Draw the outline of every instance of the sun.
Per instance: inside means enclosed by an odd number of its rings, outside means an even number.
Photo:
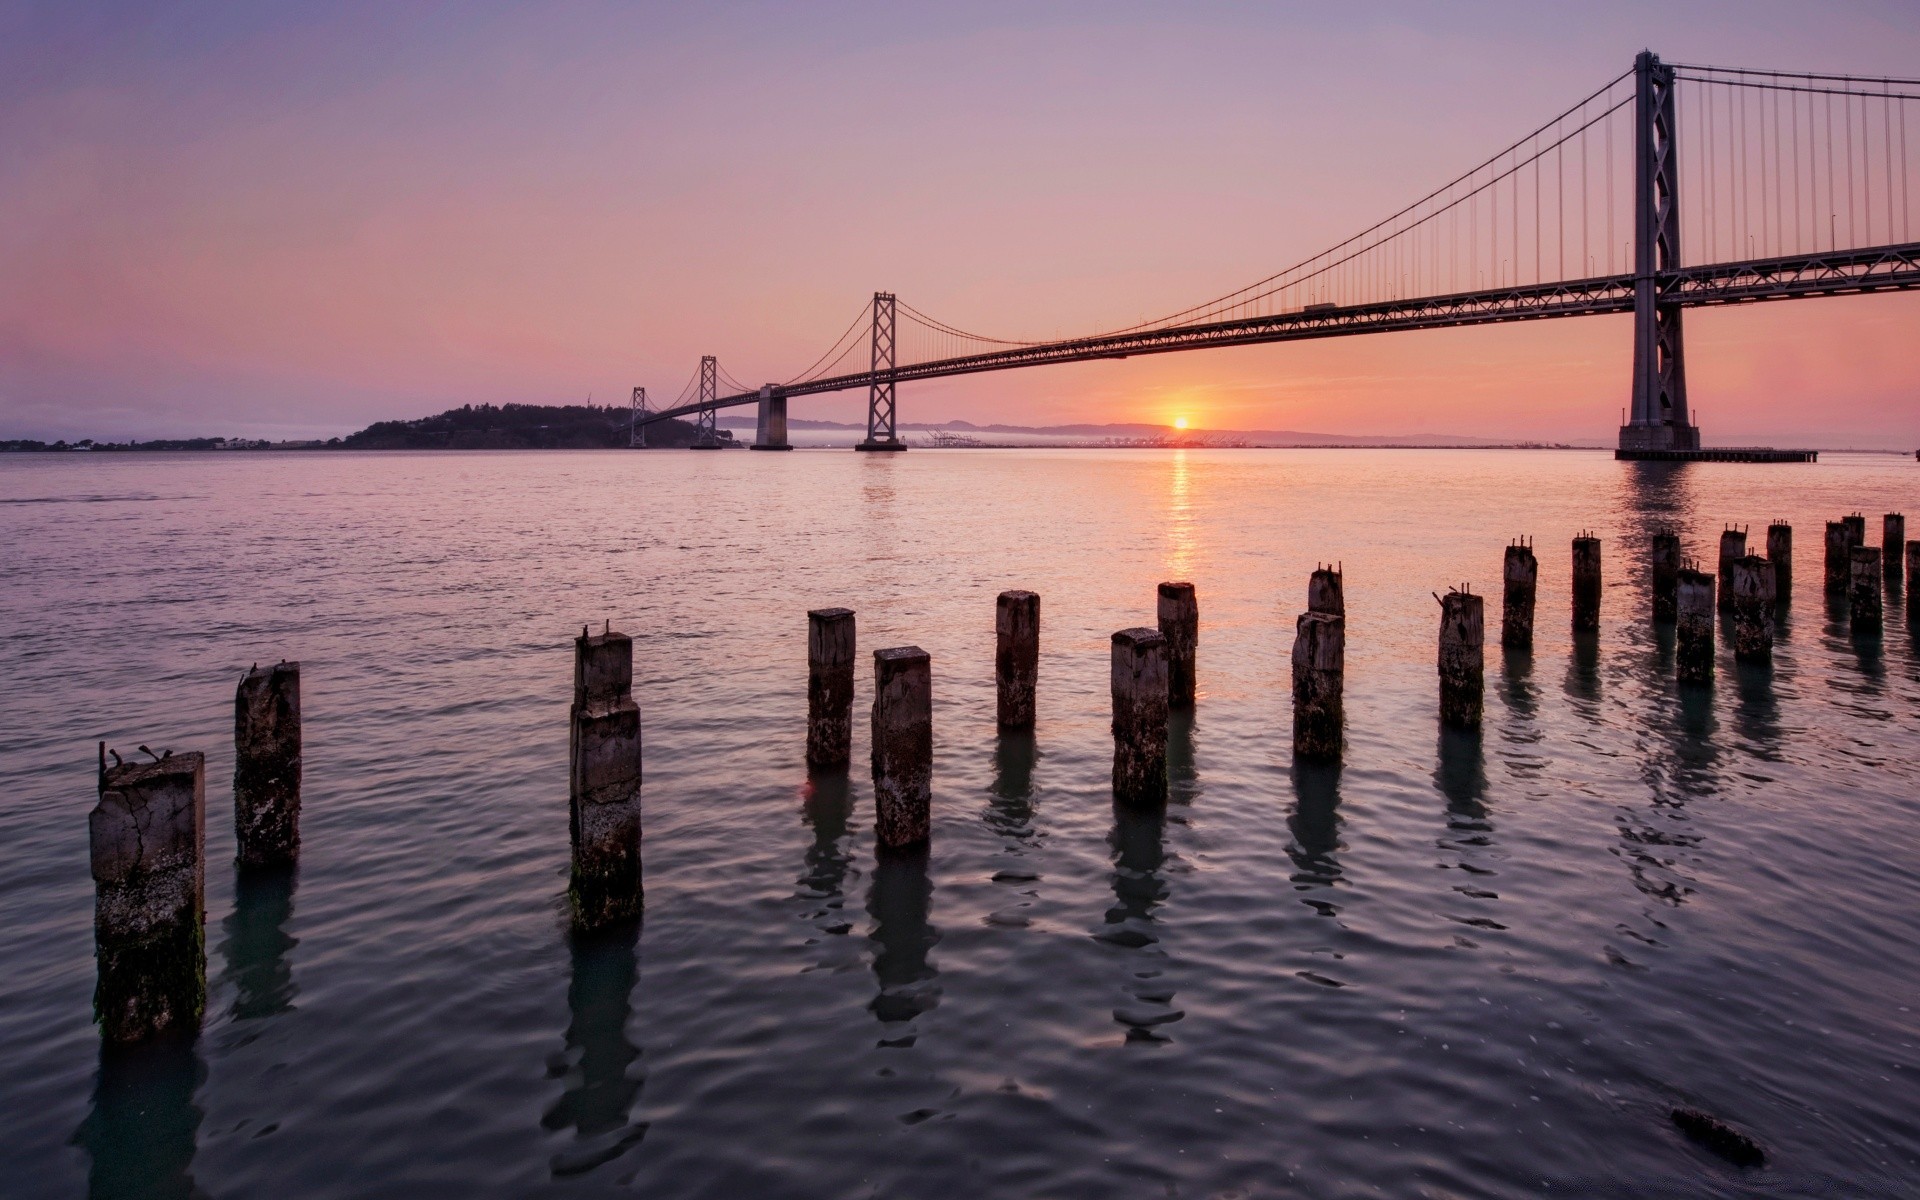
[[[1175,418],[1173,424],[1176,429],[1184,430],[1188,428],[1188,419],[1183,416]]]

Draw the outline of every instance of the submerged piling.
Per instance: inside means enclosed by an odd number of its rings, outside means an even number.
[[[1767,528],[1766,556],[1775,566],[1776,601],[1782,598],[1791,590],[1793,533],[1791,525],[1784,521],[1775,521]]]
[[[1747,532],[1745,528],[1729,525],[1723,531],[1720,538],[1717,577],[1717,592],[1719,604],[1724,608],[1731,609],[1734,597],[1733,580],[1733,562],[1746,555]]]
[[[152,762],[107,764],[106,744],[100,743],[98,802],[88,817],[91,867],[96,886],[95,934],[98,975],[93,1006],[105,1040],[115,1044],[133,1043],[169,1030],[197,1028],[205,1006],[204,887],[204,759],[202,753],[167,754]]]
[[[1696,567],[1682,568],[1678,575],[1676,593],[1677,624],[1676,633],[1676,675],[1681,682],[1708,683],[1713,679],[1714,666],[1715,577]]]
[[[1828,521],[1825,526],[1824,585],[1828,593],[1844,593],[1847,587],[1849,575],[1848,554],[1850,547],[1850,533],[1845,521]]]
[[[926,843],[930,835],[931,767],[932,752],[930,656],[916,645],[874,651],[875,686],[871,735],[877,838],[882,847],[898,850]]]
[[[1166,642],[1166,653],[1169,703],[1176,707],[1191,707],[1195,698],[1195,663],[1198,625],[1197,600],[1193,585],[1187,582],[1162,582],[1158,589],[1158,627]]]
[[[234,796],[237,861],[242,868],[282,866],[298,859],[302,771],[302,745],[299,662],[282,662],[264,669],[255,666],[244,675],[237,688],[235,704],[235,752]]]
[[[1303,759],[1338,760],[1342,749],[1344,658],[1344,616],[1311,610],[1298,616],[1292,655],[1294,753]]]
[[[856,618],[852,609],[833,607],[808,611],[808,714],[806,761],[810,766],[822,768],[845,767],[851,760],[851,710],[853,698],[856,645]]]
[[[1573,628],[1577,631],[1589,631],[1598,629],[1602,589],[1601,556],[1601,541],[1590,533],[1584,533],[1574,539],[1572,546],[1572,598]]]
[[[1523,537],[1507,547],[1504,552],[1503,575],[1504,585],[1501,644],[1505,649],[1528,650],[1532,649],[1538,563],[1529,541]]]
[[[1040,599],[1036,592],[1009,590],[999,594],[996,607],[996,668],[998,725],[1003,728],[1016,729],[1030,728],[1035,723]]]
[[[1904,515],[1899,513],[1888,513],[1883,516],[1883,536],[1882,547],[1883,565],[1888,576],[1898,577],[1905,573],[1902,555],[1905,539]]]
[[[1310,577],[1308,590],[1307,611],[1344,617],[1344,599],[1343,568],[1339,565],[1330,568],[1323,565],[1317,567]]]
[[[1653,618],[1657,622],[1673,622],[1676,618],[1676,590],[1678,574],[1681,568],[1681,542],[1678,534],[1670,530],[1661,530],[1652,535],[1650,558]]]
[[[1167,787],[1166,759],[1167,747],[1169,657],[1166,637],[1157,630],[1142,627],[1122,630],[1112,634],[1110,653],[1112,716],[1114,751],[1112,779],[1116,800],[1129,805],[1152,806],[1165,802]]]
[[[1771,660],[1776,602],[1776,567],[1770,560],[1756,555],[1744,555],[1730,565],[1729,580],[1734,599],[1731,606],[1736,658],[1743,661],[1766,662]]]
[[[1849,550],[1850,580],[1848,594],[1852,626],[1856,633],[1878,632],[1882,625],[1882,578],[1883,570],[1880,548],[1868,546],[1854,546]]]
[[[1442,724],[1453,728],[1476,729],[1481,725],[1484,693],[1484,598],[1456,589],[1438,598],[1441,608],[1438,654],[1438,671],[1440,682],[1440,717]]]
[[[585,627],[576,642],[575,694],[571,712],[570,757],[570,821],[572,841],[571,898],[575,923],[585,929],[631,920],[640,915],[643,891],[641,845],[642,728],[640,711],[632,696],[632,638],[607,626],[600,635],[590,635]]]

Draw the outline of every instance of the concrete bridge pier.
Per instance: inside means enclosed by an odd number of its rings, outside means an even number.
[[[787,396],[771,385],[761,387],[755,440],[750,449],[765,451],[784,451],[792,449],[788,441],[787,416]]]

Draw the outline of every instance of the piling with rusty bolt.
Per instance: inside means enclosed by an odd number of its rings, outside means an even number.
[[[1681,569],[1678,577],[1676,592],[1677,625],[1676,632],[1676,676],[1682,683],[1710,683],[1714,672],[1714,634],[1716,581],[1714,576],[1698,569],[1697,565]]]
[[[1793,543],[1793,533],[1791,525],[1784,521],[1775,521],[1767,527],[1766,556],[1775,566],[1776,601],[1791,591]]]
[[[1745,555],[1731,563],[1729,578],[1734,599],[1731,608],[1734,630],[1735,657],[1741,661],[1766,662],[1771,661],[1776,605],[1776,576],[1774,564],[1768,559],[1755,555]]]
[[[1124,804],[1151,807],[1164,803],[1167,793],[1167,753],[1169,652],[1167,638],[1157,630],[1143,627],[1118,631],[1111,636],[1110,679],[1114,749],[1112,780],[1116,800]]]
[[[1676,618],[1676,591],[1678,575],[1681,568],[1681,542],[1678,534],[1670,530],[1661,530],[1652,535],[1650,561],[1653,619],[1657,622],[1673,622]]]
[[[255,666],[238,683],[235,702],[235,741],[234,808],[238,866],[245,868],[285,866],[296,861],[299,851],[302,769],[302,742],[299,662],[281,662],[265,669]]]
[[[601,635],[591,635],[585,627],[576,642],[574,697],[570,715],[570,820],[572,856],[570,895],[576,925],[589,929],[632,920],[640,915],[642,904],[642,731],[640,710],[632,695],[632,639],[607,625]]]
[[[996,668],[998,725],[1003,728],[1020,729],[1033,727],[1036,717],[1036,700],[1040,599],[1036,593],[1020,590],[1009,590],[999,594],[996,607]]]
[[[1532,650],[1538,564],[1530,543],[1523,538],[1508,546],[1504,552],[1503,575],[1504,584],[1501,643],[1504,648],[1515,650]]]
[[[1717,595],[1719,604],[1724,608],[1731,609],[1734,598],[1732,579],[1733,563],[1747,554],[1747,532],[1745,528],[1728,525],[1720,536],[1717,578]]]
[[[1195,699],[1195,665],[1198,623],[1197,600],[1193,585],[1187,582],[1162,582],[1158,589],[1158,627],[1166,642],[1168,697],[1171,706],[1190,707]]]
[[[930,835],[932,741],[930,656],[916,645],[874,651],[875,682],[871,721],[872,755],[877,837],[880,846],[897,850],[925,844]]]
[[[1868,546],[1854,546],[1849,551],[1850,581],[1848,594],[1852,626],[1856,633],[1874,633],[1880,630],[1883,618],[1882,599],[1882,580],[1883,570],[1880,548]]]
[[[1338,565],[1332,568],[1321,565],[1310,576],[1306,611],[1344,617],[1344,595],[1343,568]]]
[[[1572,541],[1572,592],[1573,628],[1577,631],[1598,630],[1602,590],[1601,541],[1590,533],[1583,533]]]
[[[1440,721],[1446,726],[1463,729],[1476,729],[1481,725],[1484,694],[1484,598],[1459,589],[1438,598],[1441,608],[1437,664],[1440,683]]]
[[[844,768],[851,760],[851,713],[854,690],[856,643],[856,618],[852,609],[833,607],[808,611],[808,718],[805,761],[814,768]]]
[[[89,849],[96,890],[95,933],[98,974],[93,1006],[104,1037],[110,1043],[129,1044],[164,1032],[197,1029],[205,1006],[204,883],[205,806],[203,754],[165,754],[154,761],[108,765],[105,742],[101,742],[97,803],[89,815]]]
[[[1344,616],[1311,610],[1298,616],[1292,655],[1294,754],[1300,758],[1336,761],[1341,755],[1344,711],[1343,702],[1344,666]]]

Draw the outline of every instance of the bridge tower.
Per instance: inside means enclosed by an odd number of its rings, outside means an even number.
[[[892,293],[876,292],[872,304],[872,336],[871,373],[867,438],[854,448],[861,451],[904,451],[908,447],[898,439],[896,428],[895,323],[895,297]]]
[[[646,448],[645,426],[641,422],[652,414],[647,395],[647,389],[643,386],[635,386],[632,391],[630,410],[629,448]]]
[[[1682,264],[1678,188],[1679,165],[1676,146],[1675,71],[1648,50],[1636,57],[1635,250],[1635,325],[1631,421],[1620,429],[1619,447],[1623,450],[1698,450],[1700,433],[1687,416],[1681,306],[1665,299]]]
[[[700,364],[698,401],[702,406],[695,414],[696,437],[690,448],[695,449],[719,449],[720,445],[717,433],[717,410],[712,404],[717,398],[718,377],[716,356],[707,355],[702,357]]]

